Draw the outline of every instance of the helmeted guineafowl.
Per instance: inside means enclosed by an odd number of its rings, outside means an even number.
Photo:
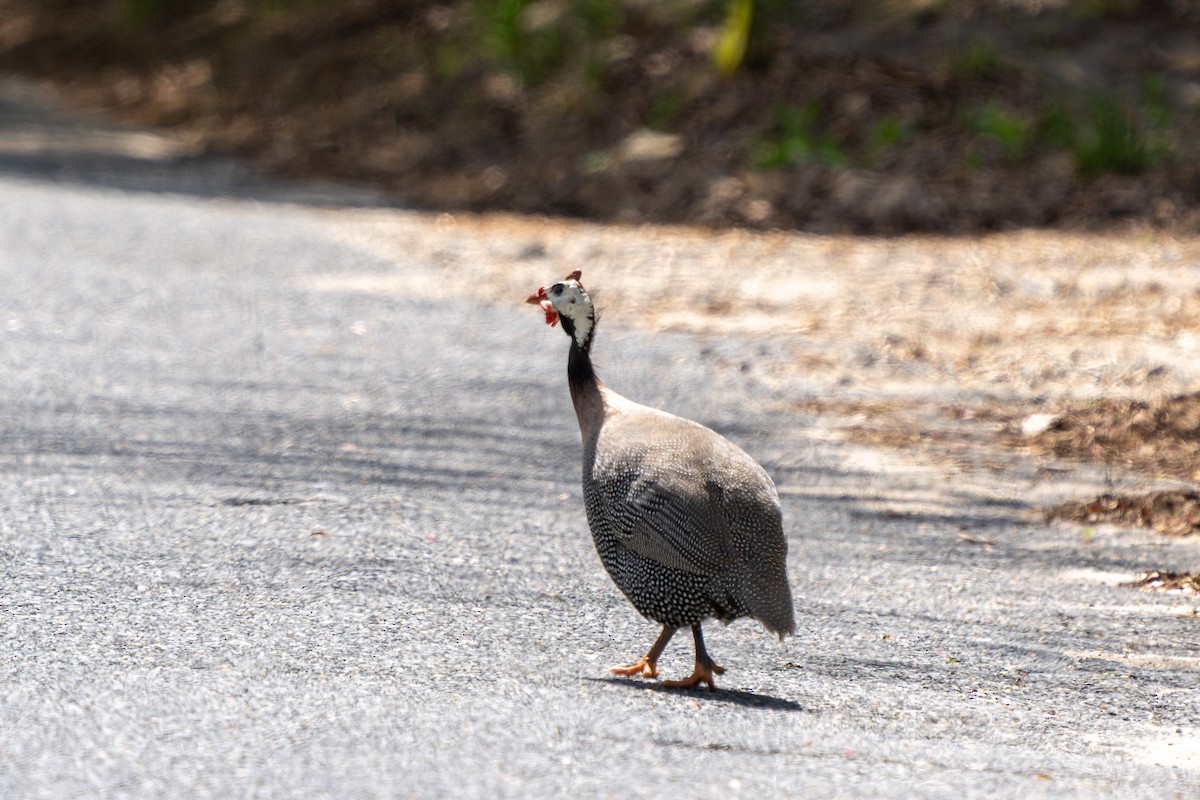
[[[593,302],[574,271],[562,281],[535,291],[526,301],[543,307],[548,325],[560,322],[571,340],[568,362],[568,382],[583,440],[583,493],[588,521],[599,556],[612,579],[642,615],[664,626],[650,650],[637,662],[610,670],[615,674],[657,677],[657,661],[676,629],[690,625],[695,639],[695,671],[685,680],[664,682],[665,686],[692,687],[704,683],[714,689],[714,675],[723,673],[706,652],[700,624],[711,617],[726,623],[748,615],[781,637],[794,631],[793,604],[786,573],[787,546],[777,491],[767,473],[746,453],[715,432],[695,422],[634,403],[600,383],[589,358],[596,322]]]

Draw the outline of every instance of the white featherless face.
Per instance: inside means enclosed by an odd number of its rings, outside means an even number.
[[[546,289],[546,296],[560,316],[570,319],[574,326],[577,343],[582,346],[590,336],[594,321],[594,310],[591,298],[581,284],[577,280],[570,279],[554,284]]]

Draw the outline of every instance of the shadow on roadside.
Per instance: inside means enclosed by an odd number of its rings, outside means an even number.
[[[250,161],[209,154],[192,154],[168,133],[122,126],[100,115],[73,112],[58,105],[50,93],[31,81],[0,74],[0,176],[60,184],[70,184],[134,192],[175,193],[212,198],[225,198],[321,207],[343,206],[367,208],[396,207],[395,201],[382,192],[324,181],[289,181],[263,176]]]

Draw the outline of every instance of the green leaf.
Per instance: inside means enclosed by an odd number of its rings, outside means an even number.
[[[728,10],[712,55],[714,64],[721,74],[732,75],[741,64],[746,51],[753,14],[753,0],[729,0]]]

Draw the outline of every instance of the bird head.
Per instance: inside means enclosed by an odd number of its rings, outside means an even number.
[[[580,282],[581,270],[574,270],[565,279],[549,286],[541,286],[527,298],[526,303],[538,305],[544,310],[546,323],[552,327],[562,320],[565,333],[572,336],[580,347],[586,347],[591,334],[595,319],[594,307],[590,296]]]

